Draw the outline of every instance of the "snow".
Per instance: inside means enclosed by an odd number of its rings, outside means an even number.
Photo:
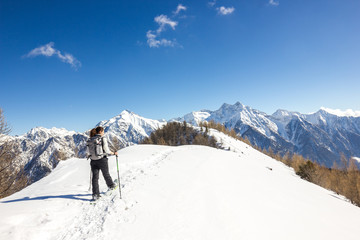
[[[234,128],[238,123],[240,121],[242,125],[246,125],[250,126],[255,129],[260,133],[270,138],[271,132],[277,132],[278,130],[277,125],[268,119],[266,114],[257,110],[251,108],[240,103],[241,102],[237,102],[233,105],[227,104],[226,103],[221,106],[221,108],[211,113],[211,115],[205,120],[213,120],[222,124],[226,123],[230,123],[230,128]],[[244,134],[244,130],[240,130],[240,134]]]
[[[60,163],[51,174],[17,193],[0,200],[0,239],[217,239],[358,239],[360,232],[358,225],[360,210],[342,197],[301,179],[290,169],[281,163],[266,156],[241,142],[216,131],[210,131],[229,151],[200,146],[186,146],[176,147],[145,145],[135,145],[119,151],[120,170],[123,200],[119,200],[119,193],[115,190],[111,196],[106,196],[95,206],[88,204],[92,194],[88,191],[90,169],[88,160],[74,158]],[[110,171],[113,178],[117,177],[115,157],[110,157],[109,162]],[[105,181],[100,176],[100,188],[106,191]]]
[[[200,123],[206,121],[207,118],[212,115],[211,114],[210,111],[205,110],[201,110],[203,111],[192,112],[188,114],[181,118],[175,118],[170,120],[170,122],[174,121],[181,122],[186,121],[186,122],[191,124],[195,126],[199,126]]]
[[[121,135],[118,140],[123,140],[129,136],[124,136],[126,133],[131,135],[130,132],[137,136],[133,138],[147,137],[150,133],[166,124],[166,122],[162,122],[155,120],[145,118],[138,115],[128,110],[123,110],[120,115],[114,117],[109,120],[99,122],[96,126],[101,126],[105,128],[107,133],[109,133],[115,137]]]
[[[32,128],[28,133],[26,133],[24,137],[27,136],[33,136],[34,140],[38,137],[39,133],[45,135],[46,137],[49,136],[55,136],[62,137],[70,135],[79,134],[74,131],[70,131],[64,128],[59,128],[53,127],[49,129],[42,127],[34,127],[36,128]]]
[[[351,109],[343,110],[337,109],[333,109],[322,107],[321,106],[321,110],[323,110],[331,114],[342,117],[360,117],[360,111],[356,111]]]

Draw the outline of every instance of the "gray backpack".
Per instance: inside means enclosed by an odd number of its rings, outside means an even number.
[[[89,158],[90,158],[93,160],[98,160],[104,157],[103,142],[103,137],[99,136],[94,136],[87,141],[87,145],[89,154]]]

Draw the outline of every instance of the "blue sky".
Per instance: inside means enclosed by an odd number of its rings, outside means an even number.
[[[65,1],[13,1],[1,0],[0,5],[0,75],[1,83],[0,106],[5,112],[6,119],[13,129],[12,134],[23,134],[35,126],[62,127],[81,132],[92,127],[101,120],[108,119],[127,109],[145,117],[155,119],[178,117],[192,111],[203,109],[217,110],[224,102],[233,104],[237,101],[270,114],[279,108],[307,113],[316,111],[321,107],[360,110],[360,0],[262,0],[172,1]]]

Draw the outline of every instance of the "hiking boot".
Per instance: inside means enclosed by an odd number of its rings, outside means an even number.
[[[95,201],[99,199],[101,197],[100,194],[93,194],[92,198],[93,196],[93,199],[91,200]]]
[[[109,185],[109,190],[113,190],[117,188],[118,186],[118,181],[116,178],[113,182],[113,183],[110,187]]]
[[[111,190],[113,190],[117,188],[117,184],[116,185],[115,183],[108,188]]]

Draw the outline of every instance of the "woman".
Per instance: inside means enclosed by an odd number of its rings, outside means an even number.
[[[117,155],[117,152],[110,152],[107,141],[104,137],[104,128],[100,126],[90,131],[90,137],[91,137],[88,141],[88,149],[91,161],[90,166],[91,164],[91,169],[93,177],[92,176],[92,181],[93,199],[94,201],[100,198],[99,183],[98,184],[99,176],[100,169],[102,173],[107,185],[110,189],[114,189],[116,186],[111,177],[109,171],[108,164],[108,160],[107,155]]]

